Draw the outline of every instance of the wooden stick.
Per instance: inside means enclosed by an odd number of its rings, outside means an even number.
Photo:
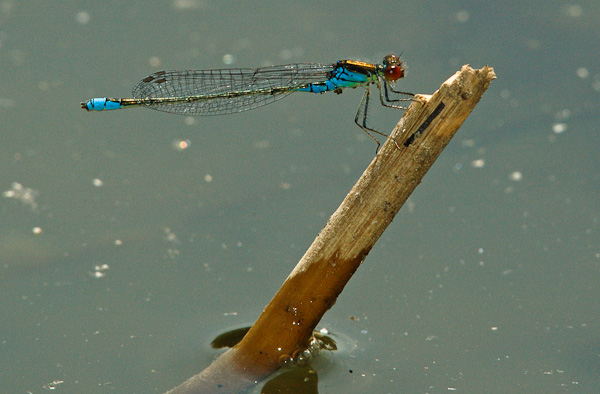
[[[217,360],[203,371],[172,390],[167,394],[236,393],[244,390],[267,377],[305,348],[322,316],[335,302],[345,285],[434,162],[473,109],[495,76],[493,69],[486,66],[478,71],[464,65],[461,70],[445,82],[433,96],[417,96],[390,136],[397,141],[397,146],[391,138],[385,144],[328,222],[256,322],[238,345],[222,354]]]

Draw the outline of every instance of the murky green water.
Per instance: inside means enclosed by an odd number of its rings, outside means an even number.
[[[596,3],[530,2],[514,6],[468,2],[447,5],[381,1],[365,2],[257,2],[147,1],[142,3],[14,1],[0,2],[0,189],[14,192],[0,199],[0,296],[3,318],[0,324],[0,384],[2,392],[121,393],[164,392],[206,367],[217,353],[208,346],[215,335],[253,322],[372,158],[376,146],[352,122],[362,91],[316,96],[298,94],[263,109],[232,116],[189,119],[142,109],[92,114],[79,109],[79,102],[94,96],[126,96],[138,80],[157,69],[224,68],[224,59],[233,59],[233,68],[300,62],[333,62],[347,57],[378,62],[388,52],[401,52],[410,69],[401,89],[429,94],[464,64],[494,66],[498,78],[392,224],[320,325],[355,342],[353,349],[329,355],[317,368],[321,393],[595,393],[600,383],[600,312],[598,282],[600,271],[599,162],[600,74],[598,48],[600,6]],[[371,118],[390,129],[400,113],[382,109]],[[176,141],[189,141],[189,149],[175,149]]]

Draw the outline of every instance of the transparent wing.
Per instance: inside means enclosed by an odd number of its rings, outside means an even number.
[[[301,63],[250,69],[250,68],[206,70],[164,71],[157,72],[145,78],[134,87],[132,94],[135,99],[159,99],[149,101],[146,107],[170,113],[189,115],[219,115],[245,111],[269,104],[311,83],[322,82],[328,79],[335,65],[313,64]]]

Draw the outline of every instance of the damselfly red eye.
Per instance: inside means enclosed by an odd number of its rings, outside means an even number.
[[[395,81],[399,79],[404,77],[404,69],[399,65],[392,65],[385,68],[384,72],[386,79],[393,81]]]

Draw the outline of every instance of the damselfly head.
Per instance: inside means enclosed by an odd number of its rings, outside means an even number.
[[[401,78],[405,77],[405,65],[398,56],[391,54],[384,57],[383,62],[383,72],[386,80],[394,82]]]

